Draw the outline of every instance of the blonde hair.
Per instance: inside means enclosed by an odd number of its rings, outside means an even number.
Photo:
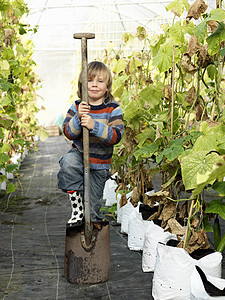
[[[110,71],[107,66],[103,63],[98,61],[93,61],[88,64],[88,69],[87,67],[88,74],[88,78],[92,78],[91,79],[98,75],[101,71],[102,72],[106,82],[107,90],[104,96],[104,102],[108,97],[110,101],[114,99],[111,93],[112,89],[112,76]],[[78,89],[77,94],[80,99],[82,99],[82,84],[81,73],[80,73],[78,81]]]

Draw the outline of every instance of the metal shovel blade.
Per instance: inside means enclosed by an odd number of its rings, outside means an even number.
[[[64,268],[64,274],[68,282],[72,283],[83,284],[93,284],[97,283],[106,282],[108,278],[110,266],[110,250],[109,227],[109,221],[102,221],[98,223],[101,225],[101,229],[93,228],[93,244],[91,248],[87,249],[83,246],[84,234],[84,227],[82,226],[75,228],[67,228],[66,233],[65,251]]]

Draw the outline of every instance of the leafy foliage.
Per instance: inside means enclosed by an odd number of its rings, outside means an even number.
[[[224,208],[223,201],[215,199],[217,205],[206,203],[202,193],[205,188],[212,188],[218,192],[218,199],[224,192],[222,181],[225,174],[223,155],[225,151],[225,114],[224,110],[225,96],[225,89],[223,69],[225,49],[224,44],[225,11],[220,7],[207,13],[207,5],[202,1],[196,1],[191,5],[185,0],[175,0],[167,5],[166,10],[175,14],[172,24],[163,24],[161,34],[149,36],[144,27],[138,26],[136,34],[126,33],[122,36],[122,41],[119,49],[106,48],[103,60],[113,72],[113,97],[120,102],[123,110],[125,129],[125,135],[120,144],[115,147],[112,166],[113,171],[117,171],[121,181],[118,188],[121,193],[128,189],[137,191],[138,196],[144,203],[153,205],[156,201],[160,203],[160,208],[156,216],[162,219],[162,227],[168,228],[170,219],[177,218],[181,224],[187,224],[189,228],[186,235],[187,239],[194,240],[199,233],[199,242],[198,247],[210,245],[200,235],[203,230],[213,230],[207,218],[215,214],[221,214]],[[149,199],[145,194],[152,186],[152,174],[161,175],[161,190]],[[133,46],[140,49],[126,55],[127,49]]]
[[[206,186],[216,187],[225,174],[224,162],[221,157],[224,153],[224,98],[224,80],[222,70],[222,57],[221,46],[224,39],[224,28],[225,12],[221,7],[205,14],[207,6],[199,7],[197,1],[191,6],[184,0],[174,0],[165,8],[175,13],[175,18],[172,24],[166,24],[162,26],[164,33],[150,37],[142,26],[138,28],[135,36],[129,33],[123,36],[123,42],[118,51],[106,53],[104,60],[111,68],[114,74],[114,81],[113,90],[114,96],[122,105],[126,130],[126,135],[114,156],[113,165],[122,180],[119,189],[126,190],[129,183],[132,189],[137,186],[143,197],[150,185],[151,174],[159,173],[162,177],[162,191],[166,190],[170,193],[166,200],[179,201],[179,197],[184,186],[186,192],[192,191],[191,199],[195,199],[194,215],[203,210],[205,200],[199,198],[202,191]],[[206,215],[210,213],[221,214],[223,210],[224,203],[219,200],[215,200],[215,204],[209,204],[199,225],[207,227]],[[142,42],[143,48],[127,57],[122,53],[128,43],[134,43],[137,39]],[[181,21],[178,17],[187,12],[186,21]],[[202,17],[198,25],[191,21],[192,17],[196,20]],[[144,33],[140,39],[140,32]]]
[[[26,35],[30,31],[36,32],[36,28],[32,29],[26,24],[21,23],[21,19],[23,15],[29,13],[27,6],[23,0],[5,0],[0,2],[0,139],[0,170],[4,170],[7,172],[13,172],[18,168],[18,164],[12,164],[11,158],[16,154],[23,153],[24,149],[32,148],[35,146],[34,137],[37,133],[37,129],[42,131],[35,116],[38,111],[36,100],[37,95],[36,92],[40,84],[40,80],[35,72],[36,65],[32,58],[33,50],[33,46],[31,41],[27,39]],[[7,193],[13,192],[16,187],[11,183],[7,185]],[[0,175],[0,181],[7,179],[5,175]]]

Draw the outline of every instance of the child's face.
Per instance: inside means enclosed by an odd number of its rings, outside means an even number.
[[[102,103],[104,100],[104,96],[107,90],[107,85],[105,79],[106,81],[104,74],[100,72],[96,76],[91,78],[89,76],[88,81],[88,93],[89,103],[94,105],[98,105]]]

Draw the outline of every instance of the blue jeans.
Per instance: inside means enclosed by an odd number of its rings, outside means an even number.
[[[83,188],[84,175],[83,158],[83,154],[79,152],[77,148],[72,148],[69,152],[62,157],[59,162],[60,164],[60,169],[58,173],[58,186],[61,190],[65,192],[70,191],[83,191],[84,187]],[[104,169],[98,170],[90,169],[90,184],[91,206],[91,220],[94,222],[103,219],[103,215],[101,214],[100,210],[102,206],[100,199],[102,199],[105,182],[110,178],[110,174],[109,170]]]

